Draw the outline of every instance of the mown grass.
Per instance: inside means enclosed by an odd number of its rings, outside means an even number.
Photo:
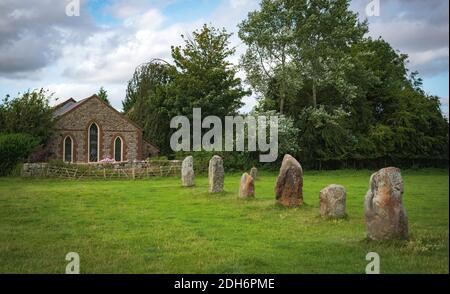
[[[367,262],[364,257],[372,250],[380,254],[382,273],[448,273],[449,259],[448,253],[449,203],[448,170],[403,171],[405,186],[404,202],[409,218],[410,237],[408,241],[372,242],[366,241],[363,211],[363,202],[371,171],[348,171],[306,172],[304,180],[304,207],[288,209],[275,205],[273,189],[276,177],[275,173],[265,173],[256,181],[256,199],[248,201],[237,199],[239,175],[226,175],[225,192],[219,195],[207,194],[207,177],[198,177],[194,188],[182,188],[178,178],[158,178],[135,181],[80,181],[41,179],[0,178],[0,273],[64,273],[66,265],[65,255],[72,250],[80,254],[82,273],[364,273]],[[343,184],[347,190],[347,220],[323,220],[318,213],[318,195],[321,188],[332,183]]]

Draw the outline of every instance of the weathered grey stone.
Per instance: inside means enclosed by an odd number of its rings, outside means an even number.
[[[297,206],[303,204],[303,194],[302,190],[303,184],[303,173],[302,168],[300,164],[295,158],[288,154],[286,154],[283,159],[282,164],[280,168],[279,174],[277,178],[275,190],[277,202],[285,206]]]
[[[30,176],[44,176],[46,170],[48,165],[47,163],[24,163],[22,167],[21,174],[21,176],[25,177]]]
[[[221,192],[223,191],[224,181],[224,174],[223,161],[221,157],[216,155],[214,155],[209,162],[208,176],[209,178],[209,192],[212,193],[216,193]]]
[[[254,196],[255,191],[254,186],[254,180],[252,176],[247,173],[244,173],[241,178],[240,184],[239,197],[244,198],[253,198]]]
[[[256,180],[257,178],[258,169],[256,167],[252,167],[250,171],[250,176],[252,176],[253,180]]]
[[[334,218],[340,218],[345,217],[346,213],[346,191],[344,187],[340,185],[331,184],[320,191],[320,213],[322,216]]]
[[[400,169],[393,167],[388,167],[380,170],[372,175],[370,179],[369,189],[365,197],[365,214],[367,235],[370,239],[377,240],[395,239],[398,238],[403,239],[408,237],[408,221],[405,209],[404,209],[402,200],[403,192],[403,181],[401,176]]]
[[[194,182],[195,176],[193,165],[193,157],[191,156],[187,156],[183,161],[181,171],[182,185],[186,187],[194,186]]]

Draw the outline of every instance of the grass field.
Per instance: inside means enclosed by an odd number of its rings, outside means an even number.
[[[275,205],[273,190],[276,174],[266,172],[256,183],[256,199],[248,201],[236,199],[240,175],[226,175],[224,194],[211,196],[207,192],[207,180],[205,176],[197,177],[195,188],[181,188],[179,178],[159,178],[135,181],[81,181],[38,179],[0,178],[0,273],[64,273],[67,262],[64,255],[72,250],[80,254],[81,273],[364,273],[367,262],[364,258],[369,251],[376,251],[381,257],[381,273],[448,273],[449,265],[448,245],[449,237],[449,191],[447,170],[402,171],[405,185],[404,203],[409,217],[410,240],[406,241],[386,242],[370,242],[365,239],[363,203],[371,171],[352,171],[306,172],[304,180],[304,193],[305,205],[300,208],[285,208]],[[322,219],[318,214],[320,188],[332,183],[343,184],[347,190],[347,219],[338,221]]]

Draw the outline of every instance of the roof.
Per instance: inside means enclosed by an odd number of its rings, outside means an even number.
[[[150,142],[144,139],[143,140],[144,143],[149,145],[156,149],[159,153],[160,151],[160,150],[157,146]]]
[[[87,98],[83,99],[77,102],[72,98],[71,98],[59,104],[54,107],[53,116],[54,118],[61,116],[65,114],[79,105],[84,101],[90,98]]]
[[[67,114],[73,110],[77,108],[86,102],[92,99],[96,99],[115,112],[127,121],[137,128],[142,131],[143,129],[138,125],[134,122],[132,121],[122,113],[121,113],[113,107],[102,100],[96,95],[95,94],[91,96],[81,100],[77,102],[72,98],[69,99],[59,104],[54,107],[53,116],[54,118],[58,119]]]

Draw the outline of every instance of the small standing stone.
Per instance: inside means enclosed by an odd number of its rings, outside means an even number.
[[[346,213],[345,211],[346,207],[346,191],[344,187],[340,185],[333,184],[326,187],[320,191],[320,213],[322,216],[334,218],[340,218],[345,217]]]
[[[401,176],[400,169],[393,167],[384,168],[373,174],[370,177],[369,189],[365,197],[365,213],[367,236],[373,240],[382,240],[399,238],[405,240],[408,236],[408,221],[405,209],[404,209],[402,200],[403,194],[403,181]]]
[[[195,172],[194,174],[193,163],[193,158],[192,156],[188,156],[183,160],[182,164],[182,168],[181,172],[182,176],[182,185],[186,187],[194,186]]]
[[[300,164],[295,158],[288,154],[286,154],[283,159],[282,164],[280,168],[279,174],[277,178],[275,190],[277,202],[285,206],[297,206],[303,204],[303,194],[302,190],[303,184],[303,173],[302,168]]]
[[[247,173],[244,173],[241,178],[240,185],[239,196],[242,198],[253,198],[254,196],[254,180],[252,176]]]
[[[223,191],[224,181],[224,172],[223,161],[221,157],[216,155],[214,155],[209,162],[208,177],[209,175],[209,192],[212,193],[216,193],[221,192]]]
[[[258,169],[256,167],[252,167],[250,171],[250,176],[254,179],[252,180],[256,180],[257,179],[257,175]]]

